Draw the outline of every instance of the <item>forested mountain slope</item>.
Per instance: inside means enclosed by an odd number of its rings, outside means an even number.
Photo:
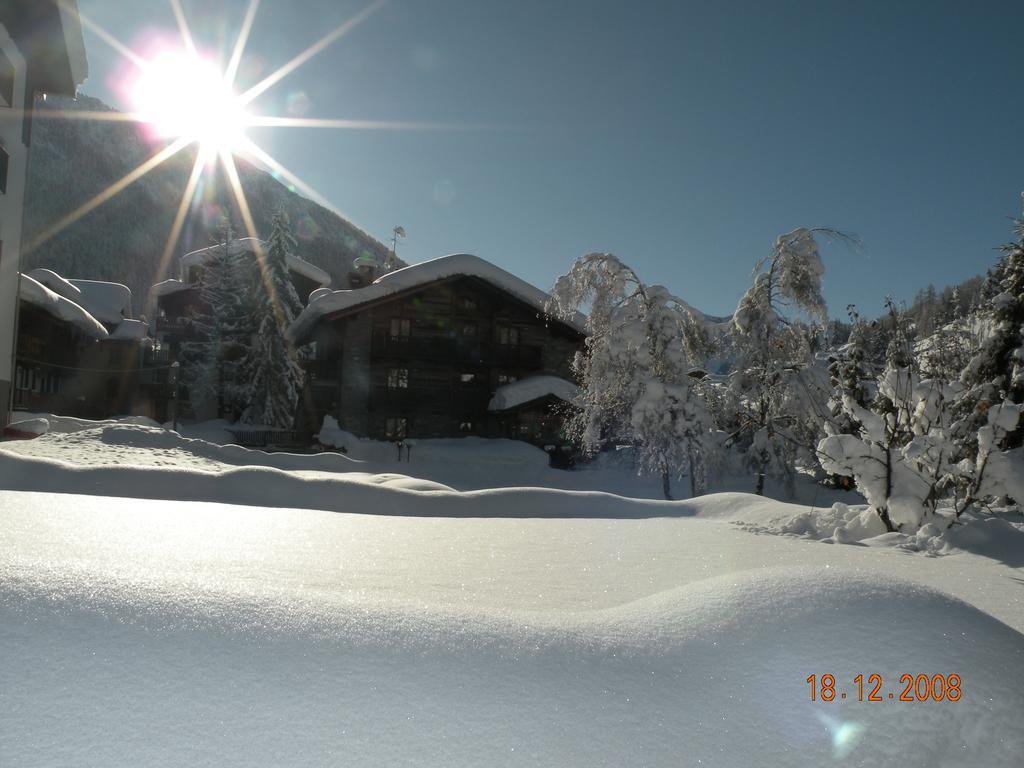
[[[141,312],[149,286],[165,277],[176,276],[176,263],[160,275],[159,261],[196,154],[191,147],[157,168],[26,255],[21,266],[25,271],[41,265],[69,277],[121,282],[131,287],[135,313]],[[137,123],[43,118],[34,120],[25,213],[25,239],[27,243],[145,161],[160,148],[149,145]],[[294,192],[266,172],[238,160],[239,174],[260,236],[267,236],[272,216],[281,209],[289,214],[298,240],[300,256],[326,270],[338,284],[356,257],[365,251],[380,258],[387,250],[384,245],[336,214]],[[229,214],[240,235],[243,225],[222,172],[206,173],[199,194],[187,220],[174,256],[210,244],[224,214]],[[50,96],[40,110],[111,111],[102,101],[81,94],[77,100]]]

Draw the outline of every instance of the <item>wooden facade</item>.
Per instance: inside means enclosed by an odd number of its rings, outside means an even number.
[[[71,324],[28,302],[20,301],[13,399],[14,411],[53,413],[91,419],[136,413],[143,348],[138,339],[94,339]]]
[[[333,415],[346,430],[378,440],[472,436],[521,439],[548,448],[565,445],[560,412],[551,398],[500,412],[488,411],[489,402],[498,386],[537,375],[551,375],[569,379],[571,360],[584,341],[580,331],[541,315],[538,310],[479,277],[454,276],[398,293],[320,319],[307,340],[313,341],[313,358],[307,362],[308,377],[304,413],[309,427],[315,428],[325,415]]]

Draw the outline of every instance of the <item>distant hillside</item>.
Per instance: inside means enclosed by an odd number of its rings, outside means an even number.
[[[157,168],[32,252],[23,261],[23,270],[44,266],[68,277],[115,281],[127,284],[132,290],[134,312],[141,312],[150,284],[178,273],[174,262],[164,274],[158,274],[158,263],[195,156],[191,148]],[[139,126],[129,123],[50,119],[34,121],[25,212],[25,243],[136,167],[157,151],[144,140]],[[387,250],[385,246],[336,214],[293,192],[266,172],[239,162],[239,172],[259,234],[266,236],[272,215],[282,209],[290,215],[299,244],[300,256],[326,270],[339,285],[355,257],[365,252],[381,258]],[[223,176],[212,172],[204,179],[201,195],[188,218],[174,256],[209,245],[223,212],[229,213],[241,236],[243,225]],[[82,95],[76,100],[50,97],[41,108],[45,110],[112,111],[99,100]]]

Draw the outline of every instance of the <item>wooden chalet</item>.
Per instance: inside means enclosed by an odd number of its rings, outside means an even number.
[[[43,412],[97,419],[135,411],[139,372],[145,335],[145,324],[126,318],[107,327],[89,310],[89,303],[77,293],[71,283],[47,270],[35,270],[19,280],[19,315],[13,402],[15,411]]]
[[[472,435],[521,439],[553,451],[569,447],[561,429],[567,391],[575,387],[569,380],[571,360],[584,341],[581,323],[558,321],[544,313],[547,294],[476,256],[459,254],[388,272],[366,287],[316,296],[289,331],[294,341],[311,349],[303,415],[309,428],[315,429],[326,414],[336,417],[343,429],[369,438],[398,441],[408,438],[442,438]],[[517,384],[518,397],[495,397],[501,391]]]

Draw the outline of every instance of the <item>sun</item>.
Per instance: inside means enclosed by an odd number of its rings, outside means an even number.
[[[237,152],[247,143],[245,132],[251,121],[240,98],[217,63],[193,52],[170,50],[158,54],[139,67],[138,76],[130,90],[130,98],[140,120],[149,125],[159,138],[180,139],[198,143],[202,151],[211,155],[224,152]]]

